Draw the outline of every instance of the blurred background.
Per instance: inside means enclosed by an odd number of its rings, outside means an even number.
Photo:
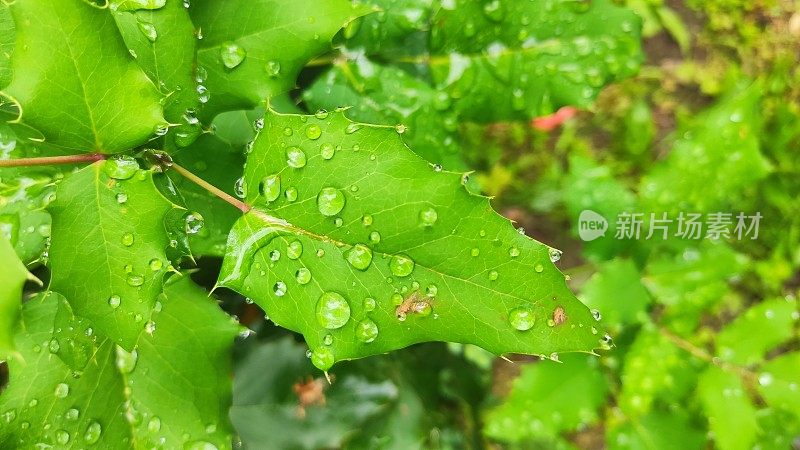
[[[629,0],[622,3],[642,16],[644,62],[638,74],[604,88],[591,108],[568,108],[529,122],[445,125],[460,139],[459,158],[442,159],[446,170],[475,170],[470,179],[473,189],[494,197],[494,207],[523,227],[527,235],[565,251],[559,264],[579,298],[600,312],[614,339],[614,348],[599,355],[561,355],[561,363],[511,355],[502,359],[470,345],[434,343],[419,345],[388,355],[339,364],[331,370],[332,385],[310,364],[302,338],[275,326],[245,299],[218,290],[227,307],[256,333],[238,342],[232,419],[246,448],[317,449],[339,448],[412,449],[800,449],[800,347],[797,298],[800,275],[800,3],[780,0]],[[335,84],[324,58],[301,74],[301,91],[284,100],[285,108],[312,111],[325,106]],[[219,262],[205,259],[195,279],[213,285]],[[354,109],[365,120],[370,120],[368,108]],[[346,91],[329,102],[347,103]],[[358,30],[349,29],[345,39],[358,39]]]

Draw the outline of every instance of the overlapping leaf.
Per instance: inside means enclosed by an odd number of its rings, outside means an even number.
[[[721,330],[717,338],[718,355],[722,358],[737,364],[749,365],[761,362],[768,351],[790,339],[795,333],[795,328],[797,321],[793,314],[797,311],[796,302],[778,298],[767,300],[748,309],[734,321]]]
[[[4,360],[15,350],[14,337],[21,307],[23,285],[31,277],[24,265],[19,261],[11,244],[5,237],[0,236],[0,261],[3,261],[3,269],[0,273],[0,360]]]
[[[53,223],[50,266],[52,271],[50,288],[64,295],[76,313],[90,321],[97,331],[130,350],[150,322],[157,296],[161,293],[163,277],[170,266],[165,250],[171,243],[164,224],[167,214],[181,214],[158,191],[154,185],[151,172],[140,170],[133,159],[112,159],[96,163],[72,174],[59,185],[56,199],[51,208]]]
[[[269,114],[249,158],[245,174],[246,199],[255,209],[235,223],[219,282],[257,301],[278,325],[302,332],[314,352],[315,365],[326,370],[336,361],[380,353],[422,341],[441,340],[476,344],[497,354],[509,352],[546,354],[559,351],[588,351],[600,345],[594,318],[566,287],[564,277],[552,263],[560,253],[522,235],[509,222],[492,211],[487,199],[472,195],[463,187],[461,174],[438,171],[404,146],[394,127],[378,127],[351,122],[338,112],[324,117]]]
[[[735,374],[723,371],[715,366],[711,366],[702,374],[698,383],[697,392],[709,422],[709,429],[714,432],[714,439],[718,448],[722,450],[749,449],[756,438],[758,429],[755,414],[755,408],[749,398],[740,378]]]
[[[129,353],[116,346],[113,341],[82,327],[82,318],[72,315],[67,300],[55,293],[44,294],[26,304],[23,311],[24,330],[17,337],[24,361],[12,361],[10,365],[11,382],[0,399],[0,416],[7,425],[0,429],[0,445],[4,448],[83,448],[87,447],[144,449],[159,446],[170,448],[229,448],[233,433],[227,418],[227,406],[230,401],[230,372],[229,352],[238,327],[207,298],[205,293],[185,278],[167,287],[153,320],[156,325],[152,333],[143,335],[134,351]],[[79,373],[60,360],[67,346],[78,344],[52,338],[52,325],[63,309],[70,320],[63,324],[69,327],[81,327],[74,338],[89,350]]]
[[[208,116],[223,110],[246,109],[260,105],[270,97],[286,92],[293,88],[299,71],[313,58],[330,48],[332,37],[349,21],[370,11],[369,7],[354,5],[346,0],[259,0],[246,2],[199,0],[193,2],[189,10],[194,23],[202,32],[203,38],[199,43],[198,56],[199,71],[210,96],[205,112]]]
[[[19,0],[9,6],[18,28],[13,60],[13,79],[5,92],[21,104],[21,120],[40,131],[51,145],[79,152],[93,152],[114,153],[127,150],[145,142],[163,121],[159,94],[156,88],[130,57],[110,13],[80,0]]]

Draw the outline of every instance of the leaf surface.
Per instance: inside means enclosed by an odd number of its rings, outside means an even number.
[[[51,279],[50,288],[64,295],[76,313],[90,321],[97,331],[130,350],[149,322],[157,297],[161,293],[163,278],[169,267],[165,249],[170,245],[164,222],[166,215],[176,208],[162,196],[153,184],[152,173],[138,168],[133,160],[120,158],[99,162],[72,174],[59,185],[56,199],[51,208],[53,220],[50,254]]]
[[[153,318],[156,327],[153,334],[143,335],[132,353],[125,352],[110,340],[92,333],[90,338],[83,328],[78,332],[91,352],[79,376],[58,357],[71,343],[52,339],[52,328],[57,315],[66,309],[71,327],[82,323],[81,318],[71,315],[69,304],[57,293],[44,294],[25,304],[23,311],[24,330],[17,337],[25,362],[12,361],[10,365],[11,382],[0,398],[0,417],[16,426],[0,428],[0,444],[5,448],[31,448],[36,446],[120,448],[143,449],[161,445],[167,448],[229,448],[233,433],[226,416],[230,397],[230,369],[229,352],[238,327],[186,277],[166,288],[160,311]]]
[[[255,208],[234,224],[219,283],[255,300],[278,325],[303,333],[314,352],[313,362],[326,370],[336,361],[381,353],[419,342],[437,340],[476,344],[496,354],[511,352],[540,354],[561,351],[588,351],[599,346],[595,319],[567,288],[564,277],[552,263],[560,253],[520,234],[510,222],[493,212],[487,199],[470,194],[463,186],[461,174],[438,171],[405,147],[394,128],[353,123],[337,112],[324,117],[269,114],[249,158],[245,174],[246,200]]]
[[[80,0],[19,0],[10,6],[17,28],[17,38],[13,61],[13,79],[5,92],[18,101],[22,110],[20,120],[40,131],[51,145],[78,152],[93,152],[114,153],[124,151],[144,143],[153,133],[157,125],[163,123],[160,95],[153,84],[130,57],[110,13]]]
[[[14,249],[5,237],[0,236],[0,261],[3,261],[3,269],[0,273],[0,359],[5,359],[15,350],[14,337],[21,307],[23,286],[30,276],[27,270],[15,253]]]
[[[717,337],[718,356],[733,363],[747,366],[761,362],[768,351],[791,338],[796,332],[794,328],[797,322],[793,315],[797,310],[796,301],[779,298],[767,300],[752,307],[745,311],[732,322],[724,327]]]
[[[697,388],[697,393],[709,422],[710,429],[714,434],[716,444],[721,450],[750,449],[756,437],[758,429],[755,415],[756,411],[738,375],[726,372],[715,366],[711,366],[701,375]]]

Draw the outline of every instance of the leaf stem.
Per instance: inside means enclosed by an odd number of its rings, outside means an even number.
[[[36,166],[45,165],[72,164],[86,162],[94,162],[102,160],[106,158],[106,155],[97,153],[92,153],[90,154],[74,155],[51,157],[22,158],[16,159],[0,160],[0,167],[15,167]]]
[[[669,340],[675,345],[699,359],[712,364],[727,372],[734,373],[747,382],[752,384],[757,377],[757,374],[745,367],[725,361],[713,356],[703,349],[669,331],[665,328],[659,326],[659,331],[665,338]]]
[[[243,213],[247,213],[251,210],[250,206],[228,194],[220,189],[212,185],[183,167],[173,162],[170,167],[183,176],[222,200],[241,210]]]

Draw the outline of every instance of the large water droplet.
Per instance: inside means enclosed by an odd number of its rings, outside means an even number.
[[[264,177],[259,185],[259,191],[263,197],[264,196],[267,201],[275,201],[279,197],[281,189],[281,181],[279,175],[275,174]]]
[[[367,318],[359,322],[356,326],[355,333],[358,340],[364,343],[368,343],[372,342],[378,337],[379,331],[376,323],[370,319]]]
[[[105,160],[103,167],[104,172],[110,177],[115,179],[124,180],[132,178],[139,169],[139,165],[133,157],[124,155],[122,156],[116,156]]]
[[[332,367],[335,361],[335,358],[332,351],[329,347],[322,347],[315,350],[311,353],[311,360],[315,367],[321,370],[326,371]]]
[[[100,437],[102,433],[102,427],[98,422],[94,421],[87,427],[84,437],[84,441],[89,444],[93,444],[99,441]]]
[[[320,127],[316,124],[312,124],[307,126],[305,131],[306,135],[309,139],[314,140],[318,139],[321,137],[322,131]]]
[[[372,231],[369,236],[370,241],[374,243],[379,243],[381,240],[381,236],[379,232],[377,231]]]
[[[134,349],[133,351],[129,353],[120,347],[116,347],[116,365],[120,372],[124,374],[129,374],[133,372],[136,366],[138,359],[138,351]]]
[[[559,261],[562,255],[562,251],[554,248],[550,248],[549,251],[549,257],[551,261],[551,262],[555,263],[555,262]]]
[[[335,292],[325,292],[320,298],[317,303],[316,312],[317,319],[320,325],[328,329],[337,329],[342,327],[348,322],[351,313],[350,306],[343,296]]]
[[[67,445],[69,442],[71,438],[70,434],[65,430],[61,429],[63,430],[58,430],[55,434],[56,438],[56,442],[60,445]]]
[[[295,260],[300,258],[303,252],[303,245],[299,240],[295,240],[287,245],[287,257],[292,260]]]
[[[229,69],[233,69],[240,65],[246,56],[246,50],[234,42],[227,42],[222,45],[221,50],[221,58],[224,65]]]
[[[289,147],[286,151],[287,164],[291,167],[296,168],[301,168],[305,166],[307,162],[306,154],[298,147],[292,146],[294,147]]]
[[[300,268],[296,271],[295,275],[297,282],[302,285],[308,284],[312,280],[312,275],[309,269],[305,268]]]
[[[273,286],[273,290],[274,294],[278,297],[282,297],[286,294],[287,288],[286,284],[282,281],[277,281]]]
[[[196,234],[203,228],[204,224],[204,219],[198,212],[193,212],[186,215],[185,222],[185,230],[187,234]]]
[[[153,416],[149,421],[147,427],[147,428],[150,433],[156,433],[160,431],[161,429],[161,421],[159,417],[157,416]]]
[[[328,160],[332,159],[334,157],[335,153],[335,148],[333,145],[326,143],[321,146],[320,151],[320,155],[321,155],[323,159]]]
[[[409,275],[413,272],[415,264],[413,260],[409,257],[405,255],[396,255],[391,258],[389,265],[391,272],[396,276],[401,277],[405,277]]]
[[[517,307],[519,308],[512,309],[509,314],[509,322],[514,328],[520,331],[525,331],[531,329],[535,323],[535,317],[532,311],[526,307]]]
[[[345,195],[339,190],[332,187],[324,187],[317,196],[317,205],[320,212],[322,214],[329,217],[334,216],[340,212],[341,212],[345,204]]]
[[[113,295],[109,297],[108,301],[109,307],[110,305],[112,309],[115,309],[120,306],[121,301],[121,297],[118,295]]]
[[[438,219],[438,212],[433,208],[429,207],[422,210],[419,214],[419,218],[421,225],[428,227],[434,225]]]
[[[372,250],[368,247],[361,244],[357,244],[345,253],[346,260],[355,268],[359,270],[366,270],[370,265],[373,257]]]

